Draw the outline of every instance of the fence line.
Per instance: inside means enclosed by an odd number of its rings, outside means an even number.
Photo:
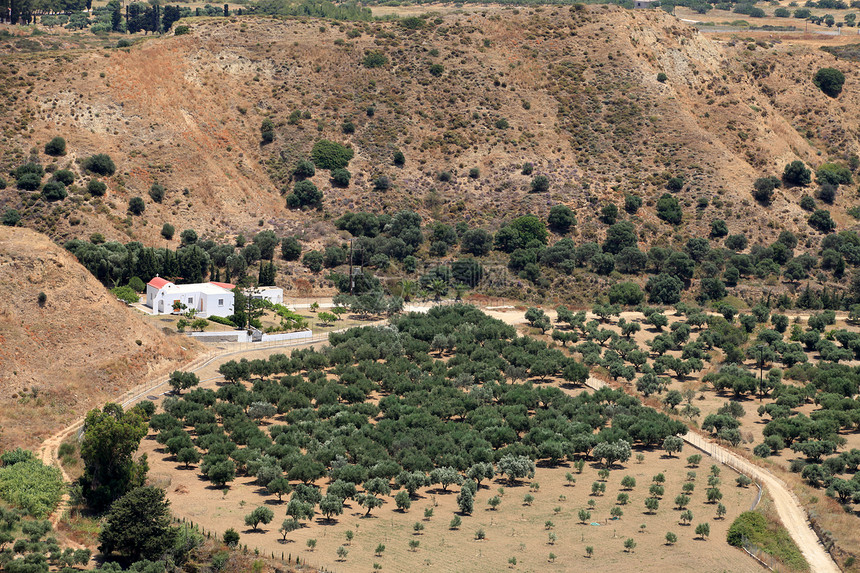
[[[754,510],[759,503],[763,494],[763,489],[761,483],[755,476],[755,472],[750,464],[729,453],[718,448],[711,452],[703,446],[705,441],[700,435],[689,431],[683,438],[690,444],[720,463],[727,466],[739,474],[749,477],[758,490],[756,496],[751,504],[750,511]]]
[[[775,561],[773,556],[763,550],[757,545],[749,540],[746,536],[742,536],[742,549],[753,558],[757,560],[761,565],[772,571],[779,572],[779,563]]]

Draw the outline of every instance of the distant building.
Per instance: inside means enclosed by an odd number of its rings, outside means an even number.
[[[279,287],[269,286],[265,286],[263,287],[258,287],[253,290],[245,290],[246,294],[250,294],[253,299],[262,299],[274,304],[283,304],[283,289]]]
[[[234,285],[227,283],[214,282],[179,285],[157,276],[147,283],[146,294],[146,305],[152,309],[154,314],[173,314],[175,302],[186,306],[185,310],[192,309],[196,310],[196,315],[202,318],[213,316],[225,317],[234,314],[234,295],[232,291]]]
[[[659,0],[634,0],[634,9],[651,9],[656,7],[660,5]]]

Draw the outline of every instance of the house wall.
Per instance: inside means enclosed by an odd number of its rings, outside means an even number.
[[[155,309],[154,302],[155,298],[159,295],[159,289],[156,288],[150,285],[146,285],[146,305],[151,308]]]
[[[216,316],[225,317],[233,314],[234,302],[234,298],[233,293],[229,292],[224,293],[208,294],[202,294],[201,306],[197,308],[201,317]]]
[[[283,304],[283,289],[279,288],[264,288],[259,291],[260,292],[252,297],[258,299],[262,299],[274,304]]]

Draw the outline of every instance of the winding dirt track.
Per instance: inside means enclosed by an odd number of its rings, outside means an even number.
[[[699,434],[689,431],[683,438],[687,443],[723,463],[752,478],[767,489],[773,500],[779,516],[792,538],[798,546],[809,565],[811,573],[838,573],[840,569],[821,543],[809,522],[805,511],[797,498],[790,490],[783,481],[764,469],[752,464],[723,447],[708,440]],[[591,377],[585,383],[595,390],[608,385],[601,380]]]
[[[689,432],[682,438],[689,444],[721,462],[729,465],[757,481],[768,489],[781,520],[809,564],[811,573],[838,573],[840,569],[826,550],[811,527],[806,514],[799,501],[784,482],[766,470],[750,463],[719,445],[711,442],[693,432]],[[39,457],[43,463],[60,467],[66,482],[71,481],[59,463],[57,452],[64,438],[83,427],[82,418],[73,424],[47,439],[39,449]],[[251,348],[241,350],[221,349],[198,358],[185,368],[189,371],[198,372],[220,358],[262,350],[262,348]],[[123,407],[158,390],[167,383],[167,376],[157,381],[141,385],[121,397]],[[489,313],[511,324],[519,324],[525,320],[522,312]],[[59,505],[50,518],[55,528],[69,504],[69,494],[65,493]],[[598,389],[608,384],[591,376],[585,383],[593,389]],[[309,341],[301,341],[271,347],[308,345]],[[427,311],[423,307],[413,308],[408,310]],[[70,543],[74,547],[83,548],[76,544]]]

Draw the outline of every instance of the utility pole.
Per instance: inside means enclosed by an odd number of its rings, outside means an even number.
[[[350,296],[354,295],[353,294],[354,281],[353,268],[353,238],[350,238],[349,241],[350,248],[349,257],[349,269],[350,291]]]

